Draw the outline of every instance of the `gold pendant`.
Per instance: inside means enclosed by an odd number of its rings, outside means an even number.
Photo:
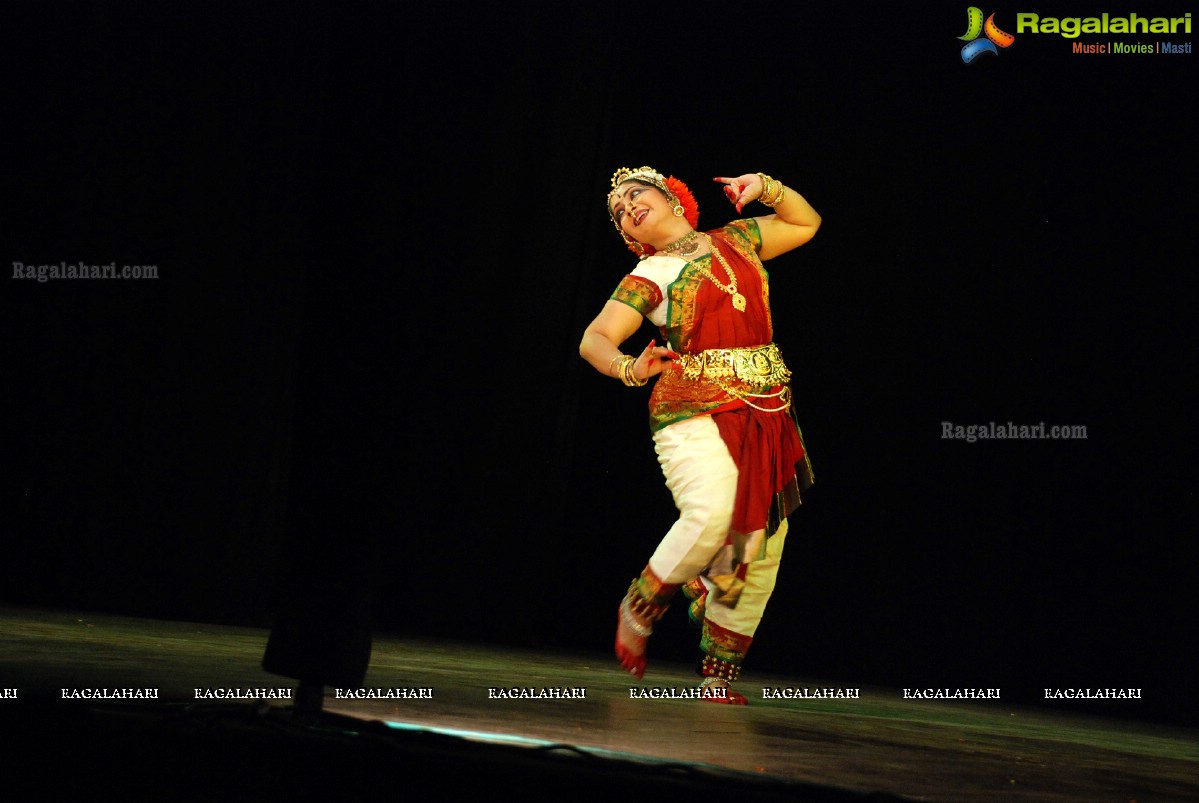
[[[744,312],[746,308],[747,304],[745,297],[737,291],[732,296],[732,303],[736,310],[740,312]]]

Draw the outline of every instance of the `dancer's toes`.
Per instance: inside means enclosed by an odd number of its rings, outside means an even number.
[[[616,644],[616,655],[623,668],[638,680],[642,679],[646,666],[646,661],[643,654],[638,655],[627,650],[618,640]]]

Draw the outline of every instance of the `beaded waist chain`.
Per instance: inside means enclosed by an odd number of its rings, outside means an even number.
[[[696,381],[703,379],[716,383],[731,396],[743,400],[751,407],[768,412],[780,412],[789,409],[791,402],[790,390],[786,386],[792,375],[775,343],[761,346],[706,350],[701,352],[680,354],[673,360],[685,380]],[[759,407],[749,399],[777,399],[779,407]],[[780,390],[764,394],[750,392],[745,389],[781,386]]]

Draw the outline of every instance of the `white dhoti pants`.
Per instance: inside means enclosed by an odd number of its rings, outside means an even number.
[[[649,560],[649,568],[664,584],[684,584],[702,574],[725,544],[732,518],[736,493],[738,470],[711,416],[701,415],[666,426],[654,434],[655,450],[680,516],[666,534]],[[785,519],[776,533],[767,540],[766,558],[747,564],[746,585],[735,608],[716,603],[706,605],[705,621],[747,638],[754,636],[775,585],[787,528]],[[706,578],[700,577],[710,591],[715,586]]]

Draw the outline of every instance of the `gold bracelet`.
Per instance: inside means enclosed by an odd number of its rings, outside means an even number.
[[[773,196],[770,205],[771,207],[776,206],[781,202],[784,194],[784,188],[781,182],[775,181],[775,187],[776,191]]]
[[[759,172],[755,174],[759,177],[762,187],[762,189],[757,200],[766,203],[762,200],[767,196],[767,193],[771,179],[764,173]]]
[[[634,373],[634,366],[636,358],[630,355],[622,355],[619,367],[619,377],[626,386],[633,387],[638,387],[643,386],[648,383],[648,378],[639,380]]]
[[[644,379],[638,379],[635,374],[635,363],[637,358],[630,356],[627,365],[628,385],[638,387],[646,385],[648,381],[648,376]]]
[[[764,173],[759,172],[755,174],[759,177],[761,185],[761,190],[757,199],[764,203],[766,202],[762,199],[768,198],[770,186],[772,179]]]
[[[785,196],[785,188],[781,181],[778,181],[763,173],[757,173],[761,180],[763,185],[763,189],[757,200],[768,207],[773,207],[782,202]]]

